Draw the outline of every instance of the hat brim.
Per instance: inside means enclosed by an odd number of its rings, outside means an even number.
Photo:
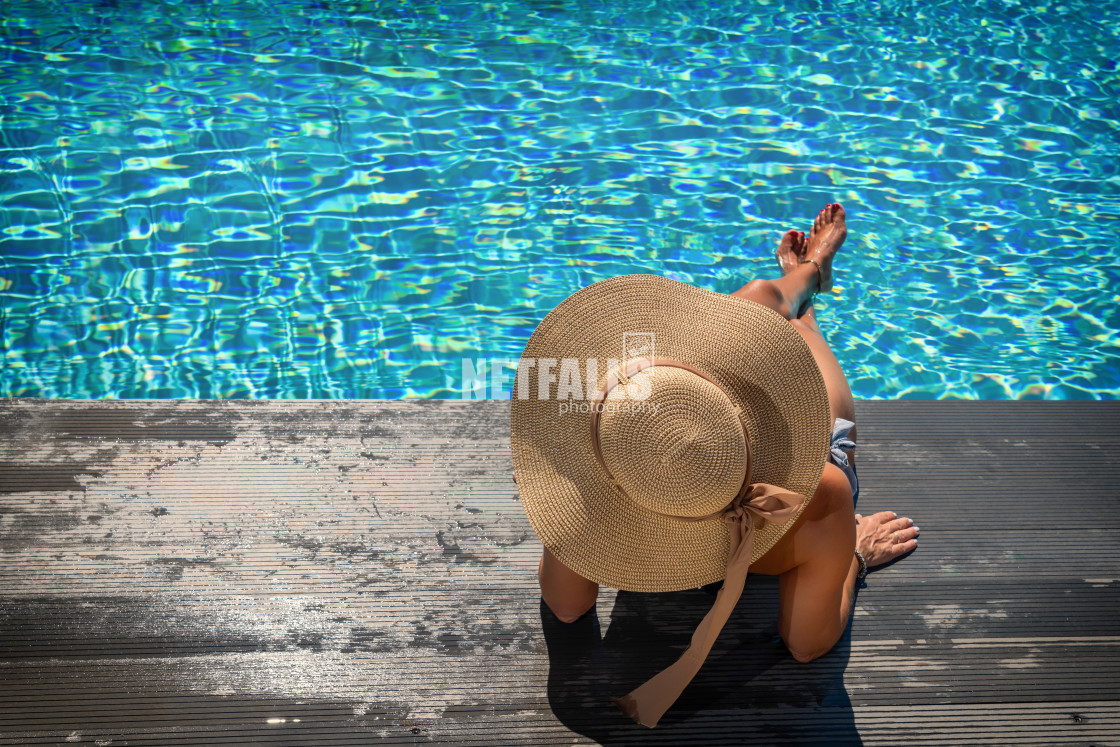
[[[745,413],[751,448],[751,482],[774,484],[812,499],[830,452],[831,414],[825,382],[806,342],[783,316],[760,304],[653,275],[628,275],[607,279],[579,290],[550,312],[535,330],[522,353],[522,359],[577,359],[582,373],[587,359],[598,359],[598,386],[607,378],[607,358],[624,359],[623,333],[651,333],[656,357],[684,361],[706,372]],[[538,373],[531,369],[526,392],[516,390],[511,401],[511,443],[514,471],[524,510],[543,545],[574,572],[600,584],[622,590],[650,592],[676,591],[710,583],[724,578],[729,547],[727,525],[719,519],[696,522],[677,521],[621,499],[592,453],[591,412],[586,400],[571,402],[563,413],[553,384],[547,398],[538,397]],[[766,553],[797,520],[797,516],[784,524],[757,525],[752,562]]]

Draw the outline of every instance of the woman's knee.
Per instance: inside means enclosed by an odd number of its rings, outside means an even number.
[[[590,610],[595,603],[595,599],[590,600],[588,603],[580,603],[574,604],[570,602],[552,605],[546,597],[545,602],[553,613],[561,622],[568,623],[574,623]]]
[[[795,660],[799,663],[805,664],[813,661],[831,649],[815,650],[805,649],[799,648],[794,645],[787,645],[787,648]]]
[[[595,604],[598,594],[598,584],[580,576],[566,566],[547,549],[543,553],[538,569],[538,578],[543,599],[558,619],[564,622],[575,622]]]

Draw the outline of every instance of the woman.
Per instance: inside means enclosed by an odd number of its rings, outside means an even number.
[[[857,581],[870,568],[890,561],[916,548],[918,529],[910,519],[887,511],[863,518],[853,511],[859,487],[851,454],[856,439],[853,400],[846,378],[817,325],[812,297],[831,288],[832,261],[846,238],[845,211],[836,203],[819,211],[809,235],[789,230],[776,252],[782,276],[775,280],[754,279],[730,296],[750,303],[729,302],[727,297],[651,276],[629,276],[599,283],[577,292],[547,317],[527,345],[524,359],[609,354],[611,335],[631,324],[656,330],[657,355],[610,378],[588,370],[588,392],[602,379],[594,400],[601,408],[585,420],[556,418],[543,406],[548,382],[542,373],[535,402],[523,391],[510,407],[515,473],[527,513],[545,547],[538,574],[544,601],[562,622],[575,622],[594,605],[600,582],[637,591],[672,590],[692,581],[726,577],[719,598],[680,661],[620,702],[625,712],[652,727],[698,668],[739,595],[747,571],[780,576],[779,632],[793,657],[804,663],[829,652],[847,626]],[[652,391],[646,412],[603,410],[619,394],[619,376],[630,392]],[[723,518],[732,532],[727,544],[715,532],[716,518]]]

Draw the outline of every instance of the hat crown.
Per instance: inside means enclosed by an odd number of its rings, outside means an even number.
[[[748,467],[747,440],[738,407],[721,387],[697,373],[670,365],[657,365],[634,374],[627,382],[631,391],[646,391],[650,395],[642,400],[617,400],[625,406],[611,406],[612,400],[606,400],[599,421],[599,441],[604,465],[631,501],[659,514],[684,517],[706,517],[726,507],[741,489]]]

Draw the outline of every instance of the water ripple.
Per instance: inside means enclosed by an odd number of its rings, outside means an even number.
[[[459,397],[462,359],[514,358],[546,311],[583,285],[620,273],[653,272],[727,293],[773,269],[772,250],[783,230],[807,223],[824,202],[843,201],[850,214],[850,238],[819,316],[860,398],[1113,398],[1120,395],[1120,262],[1116,240],[1120,219],[1120,34],[1085,0],[1034,3],[832,3],[819,12],[770,3],[763,11],[688,0],[609,2],[581,8],[548,0],[492,2],[229,0],[207,4],[12,0],[0,25],[0,395],[50,397]]]

